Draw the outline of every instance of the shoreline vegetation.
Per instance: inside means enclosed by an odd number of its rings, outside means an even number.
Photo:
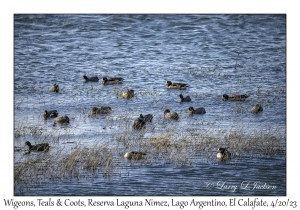
[[[202,129],[194,129],[182,134],[174,133],[170,128],[161,133],[154,133],[149,135],[145,135],[145,131],[153,129],[150,124],[145,130],[134,132],[129,128],[121,133],[111,135],[111,138],[105,141],[101,140],[96,140],[91,144],[86,146],[80,141],[69,141],[71,148],[55,140],[50,141],[50,145],[54,145],[49,152],[31,152],[35,155],[23,155],[19,161],[15,157],[14,176],[14,184],[15,190],[23,191],[28,187],[45,183],[45,181],[54,181],[63,182],[71,179],[80,180],[81,178],[96,177],[100,176],[107,178],[114,176],[123,176],[131,174],[126,168],[126,164],[141,166],[154,165],[170,165],[188,167],[199,161],[205,163],[218,161],[216,157],[218,148],[224,146],[228,148],[232,155],[232,159],[224,162],[224,164],[239,164],[245,159],[255,159],[273,157],[277,155],[286,157],[286,134],[281,133],[280,128],[278,131],[262,129],[250,131],[245,127],[241,127],[228,130],[216,129],[212,130]],[[36,128],[27,129],[24,125],[20,125],[14,135],[23,136],[22,132],[31,132],[31,135],[43,136],[43,130]],[[147,154],[142,160],[128,160],[123,157],[125,153],[131,150],[137,150]],[[19,149],[14,153],[23,152],[24,149]],[[54,137],[43,138],[49,140]]]

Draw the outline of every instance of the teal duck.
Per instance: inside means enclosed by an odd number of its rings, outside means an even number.
[[[205,114],[206,112],[206,111],[203,107],[195,109],[191,106],[188,108],[188,112],[190,115],[197,114]]]
[[[28,146],[29,148],[27,152],[28,153],[30,153],[32,151],[48,151],[49,149],[49,144],[47,143],[43,143],[34,145],[30,145],[32,144],[28,141],[26,141],[24,146]]]
[[[54,119],[54,124],[59,123],[63,123],[61,124],[65,123],[69,123],[69,117],[65,115],[63,116],[59,116],[55,118]]]
[[[126,158],[130,160],[139,160],[145,158],[146,153],[142,152],[134,151],[129,151],[131,152],[127,152],[124,156]]]
[[[88,77],[84,75],[82,78],[83,78],[84,82],[98,82],[99,80],[99,78],[97,76],[88,78]]]
[[[110,113],[111,109],[112,111],[111,107],[105,106],[102,106],[98,107],[93,107],[91,113],[94,114],[106,114]]]
[[[120,77],[116,77],[112,78],[103,77],[102,80],[102,84],[105,85],[121,84],[122,84],[124,79]]]
[[[179,96],[180,102],[191,102],[191,100],[190,96],[183,97],[183,96],[181,93]]]
[[[47,110],[49,111],[45,110],[44,113],[44,119],[50,118],[54,118],[58,116],[58,114],[57,110]]]
[[[168,110],[167,108],[164,112],[164,117],[165,119],[169,119],[178,120],[179,119],[179,115],[175,112],[170,112],[169,108]]]
[[[222,96],[222,100],[225,101],[229,100],[234,101],[245,101],[246,99],[247,97],[248,99],[249,95],[241,95],[235,94],[228,96],[227,94],[223,94]]]
[[[139,117],[134,120],[132,124],[132,128],[138,130],[147,128],[146,127],[146,122],[145,122],[142,114],[140,114]]]
[[[49,91],[52,92],[59,92],[59,86],[56,84],[55,84],[49,88]]]
[[[185,90],[188,86],[187,84],[181,83],[173,83],[170,81],[166,81],[166,87],[169,89],[176,89]]]
[[[129,99],[130,98],[134,97],[134,90],[130,89],[132,90],[127,89],[125,92],[123,92],[122,96],[125,98]]]
[[[262,111],[263,111],[263,109],[261,105],[260,104],[256,104],[252,109],[251,112],[255,114],[257,114]]]
[[[221,146],[218,150],[217,157],[219,159],[222,161],[230,160],[231,158],[231,154],[228,150],[227,148],[221,148]]]

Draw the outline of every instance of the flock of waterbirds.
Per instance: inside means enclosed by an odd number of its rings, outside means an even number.
[[[69,117],[65,115],[63,116],[58,116],[58,110],[44,110],[44,119],[46,120],[49,118],[54,118],[54,124],[62,124],[69,123],[70,121]],[[134,119],[132,123],[132,128],[138,130],[146,128],[146,123],[151,122],[153,118],[153,114],[148,114],[146,115],[140,114],[138,118]],[[24,146],[28,146],[28,150],[24,154],[28,154],[32,151],[48,151],[50,147],[48,143],[44,143],[33,145],[28,141],[26,141]],[[102,77],[102,85],[106,85],[123,84],[124,79],[120,77]],[[129,151],[123,156],[130,160],[139,160],[145,158],[146,153],[138,151]],[[224,94],[223,93],[222,98],[223,101],[231,100],[229,101],[245,101],[250,95],[242,95],[234,94],[230,95]],[[217,152],[217,158],[223,161],[231,159],[231,155],[230,151],[226,148],[220,147]],[[103,114],[108,114],[112,109],[111,107],[103,106],[93,107],[90,113],[94,115]],[[189,85],[182,83],[173,83],[170,81],[166,81],[166,88],[171,89],[186,90]],[[177,112],[172,112],[168,109],[165,109],[164,114],[164,118],[168,120],[178,120],[179,116]],[[194,109],[191,105],[188,109],[188,115],[201,114],[206,114],[205,108],[202,107]],[[134,97],[134,90],[128,88],[122,95],[124,98],[129,99]],[[92,77],[88,77],[85,75],[81,78],[86,82],[98,82],[99,80],[98,76]],[[256,104],[251,110],[252,113],[256,114],[264,110],[260,104]],[[184,97],[181,93],[179,96],[180,102],[191,102],[190,96]],[[59,92],[59,86],[55,84],[49,88],[49,92]]]

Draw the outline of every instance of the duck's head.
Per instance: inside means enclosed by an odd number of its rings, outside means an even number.
[[[56,84],[54,84],[55,92],[58,92],[59,90],[59,86]]]
[[[194,108],[191,106],[187,109],[192,112],[193,110],[194,112]]]
[[[145,117],[141,114],[140,113],[139,118],[143,118]]]
[[[183,95],[181,93],[179,96],[180,99],[183,99]]]
[[[218,148],[218,152],[219,152],[223,154],[227,149],[228,148],[224,148],[220,147]]]
[[[28,141],[26,141],[24,145],[24,146],[28,146],[31,147],[32,146],[30,142]]]
[[[229,96],[227,94],[223,94],[222,96],[222,100],[225,101],[229,99]]]
[[[169,113],[170,113],[170,110],[168,109],[167,108],[164,112],[164,114]]]

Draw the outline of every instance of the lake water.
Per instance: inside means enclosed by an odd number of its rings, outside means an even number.
[[[79,148],[89,150],[97,145],[101,145],[105,148],[101,154],[112,154],[113,170],[108,176],[101,167],[91,171],[78,163],[78,173],[67,176],[58,173],[50,174],[57,169],[51,168],[45,172],[33,173],[29,177],[16,182],[14,195],[95,195],[134,195],[138,196],[175,195],[185,196],[190,195],[210,196],[215,195],[281,195],[286,195],[286,15],[157,15],[39,15],[17,14],[14,17],[14,125],[15,133],[14,144],[15,148],[14,157],[15,167],[27,161],[34,167],[32,157],[49,163],[55,159],[59,161]],[[35,143],[48,142],[51,147],[49,152],[24,155],[24,141]],[[71,122],[67,125],[53,125],[53,119],[44,120],[43,111],[57,109],[60,115],[68,115]],[[152,122],[146,124],[146,129],[140,132],[131,129],[131,122],[141,114],[151,113],[154,117]],[[131,162],[123,158],[124,153],[131,150],[139,150],[147,153],[146,160]],[[219,146],[230,149],[233,155],[231,160],[221,162],[215,157]],[[94,106],[111,106],[112,110],[110,114],[93,117],[89,113]],[[164,86],[167,80],[189,84],[188,90],[169,90]],[[245,94],[249,95],[245,102],[220,100],[223,94]],[[124,77],[123,84],[102,86],[101,82],[102,77]],[[178,112],[180,117],[178,121],[164,120],[164,109]],[[190,116],[187,111],[189,106],[205,108],[207,114]],[[125,99],[119,96],[128,88],[135,90],[135,96],[131,99]],[[100,82],[84,83],[82,75],[100,77]],[[158,145],[164,140],[174,142],[162,150],[155,148],[154,139]],[[180,93],[191,96],[192,101],[188,103],[180,103],[178,97]],[[256,104],[261,104],[264,110],[258,114],[251,114],[251,108]],[[49,92],[49,87],[56,83],[61,88],[58,93]]]

